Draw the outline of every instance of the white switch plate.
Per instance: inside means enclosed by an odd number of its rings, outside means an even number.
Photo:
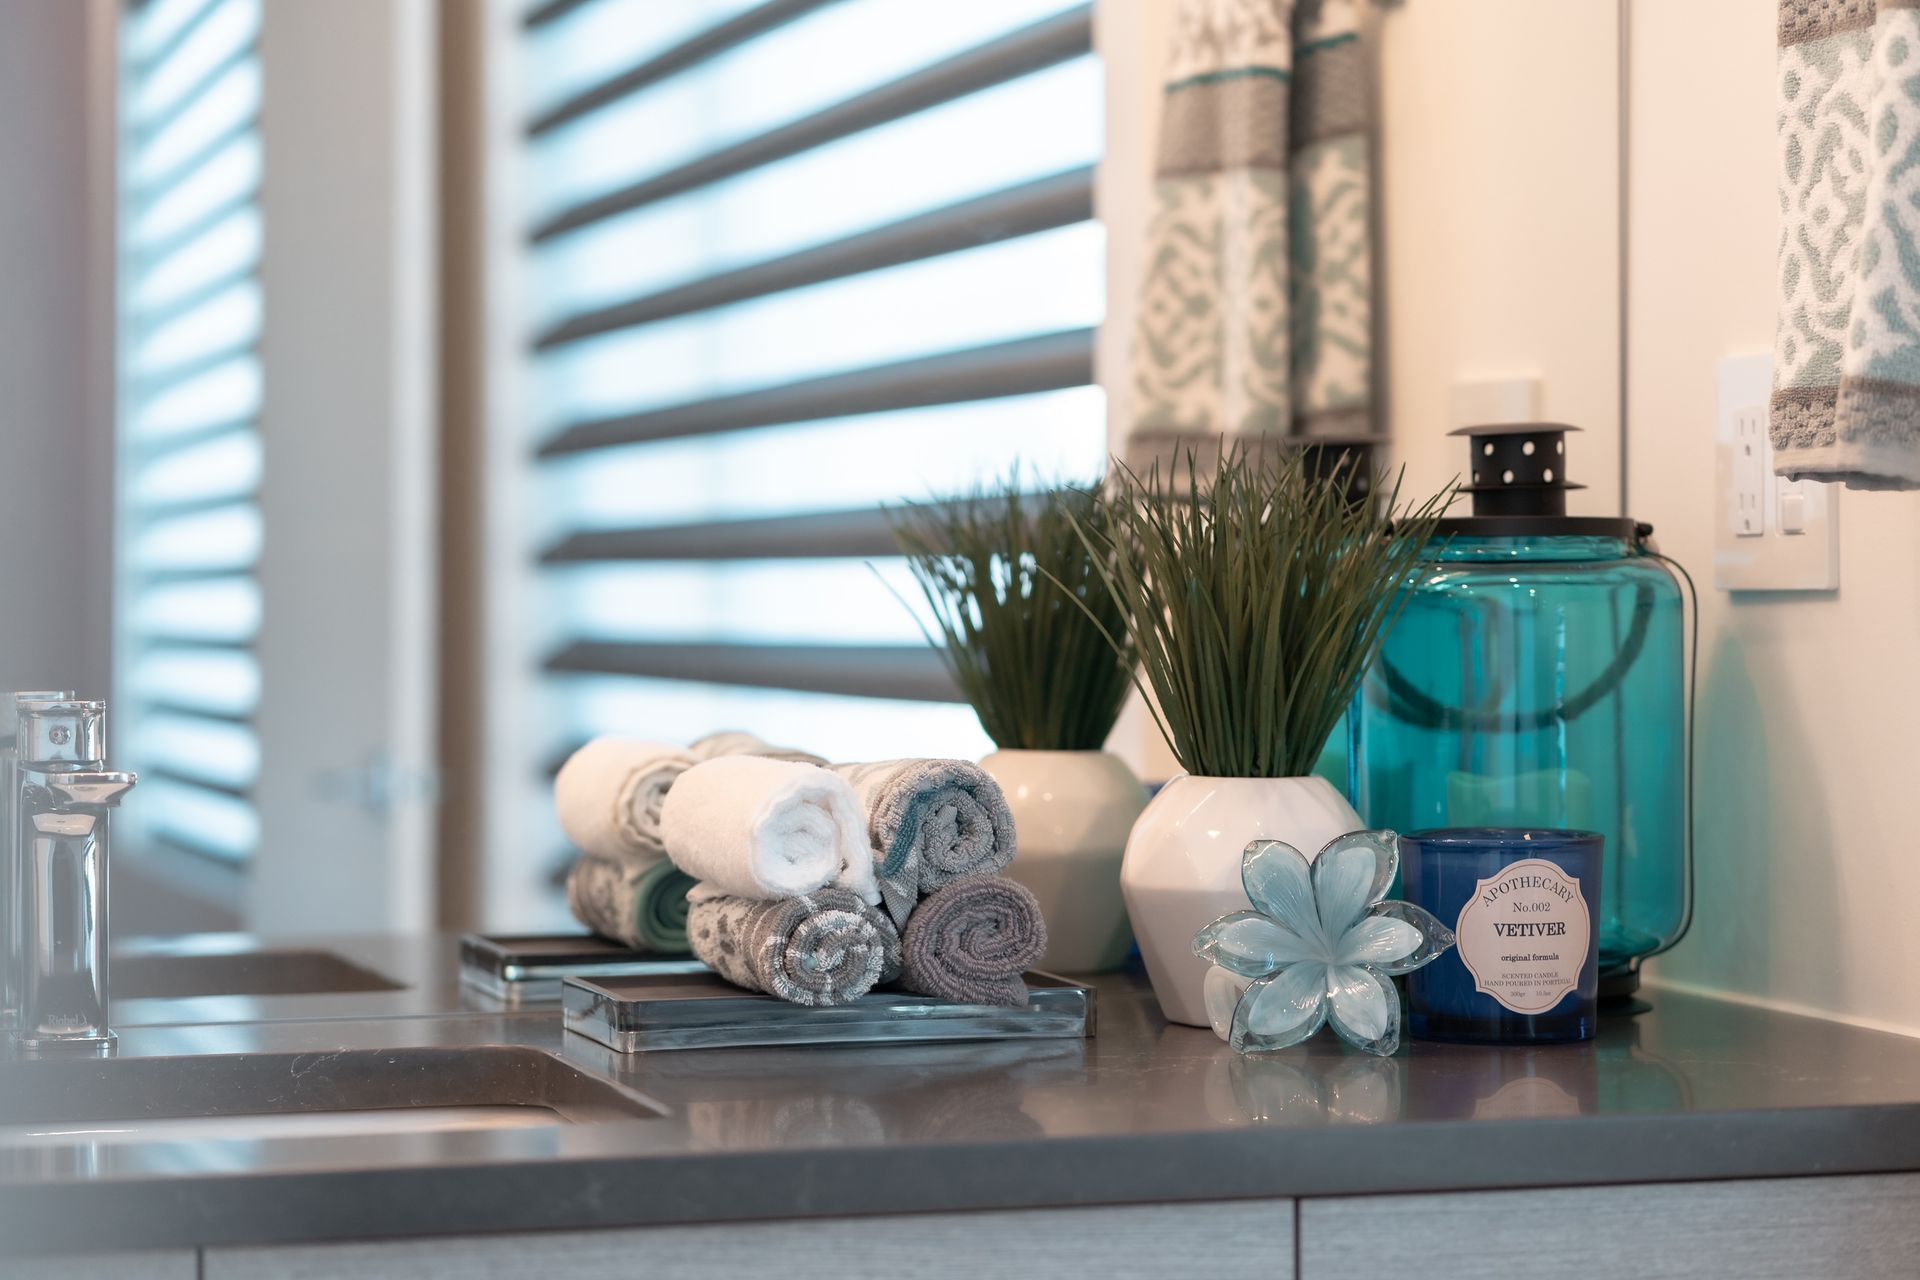
[[[1790,482],[1776,475],[1767,419],[1771,394],[1772,356],[1766,354],[1723,359],[1718,368],[1715,585],[1729,591],[1827,591],[1839,587],[1838,486],[1807,481]]]
[[[1493,424],[1536,422],[1540,420],[1541,379],[1535,375],[1522,375],[1506,378],[1458,378],[1450,388],[1449,407],[1450,424],[1453,428]]]

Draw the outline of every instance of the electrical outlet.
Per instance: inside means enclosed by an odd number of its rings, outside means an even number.
[[[1758,537],[1764,534],[1765,465],[1768,451],[1766,408],[1750,404],[1734,411],[1732,479],[1728,517],[1733,534],[1738,537]]]
[[[1719,397],[1716,435],[1718,512],[1715,564],[1716,586],[1731,591],[1777,591],[1834,590],[1839,586],[1837,485],[1787,480],[1776,475],[1767,419],[1771,390],[1772,360],[1770,354],[1723,359],[1719,368]]]

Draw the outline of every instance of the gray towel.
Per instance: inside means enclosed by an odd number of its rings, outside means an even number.
[[[832,767],[851,783],[866,811],[883,901],[895,924],[903,926],[921,898],[960,878],[996,874],[1006,867],[1017,853],[1014,823],[1003,792],[993,778],[971,762],[951,759],[907,759]]]
[[[901,968],[901,940],[893,925],[877,908],[866,904],[852,891],[831,887],[807,895],[767,901],[721,896],[691,904],[688,923],[689,940],[695,956],[733,984],[808,1006],[841,1005],[857,1000],[879,982],[895,979]]]
[[[1046,924],[1035,896],[1019,883],[994,875],[957,880],[926,897],[908,919],[903,936],[903,987],[910,991],[963,1003],[1023,1007],[1029,997],[1021,975],[1046,952]]]

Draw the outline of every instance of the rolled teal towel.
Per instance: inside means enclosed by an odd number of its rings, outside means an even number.
[[[665,955],[684,955],[689,951],[687,927],[689,908],[686,893],[696,882],[665,859],[645,866],[588,855],[576,862],[568,878],[568,900],[573,916],[589,929],[639,951]]]
[[[999,874],[1014,858],[1017,846],[1013,818],[999,783],[973,763],[955,759],[906,759],[833,766],[852,786],[866,812],[883,902],[896,925],[904,926],[920,899],[961,878]]]

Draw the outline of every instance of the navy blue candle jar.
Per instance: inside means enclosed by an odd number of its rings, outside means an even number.
[[[1400,837],[1405,898],[1429,911],[1456,932],[1456,946],[1435,962],[1407,976],[1411,1035],[1422,1039],[1523,1044],[1585,1040],[1595,1033],[1599,941],[1594,916],[1600,901],[1604,838],[1595,832],[1548,829],[1458,828],[1422,831]]]

